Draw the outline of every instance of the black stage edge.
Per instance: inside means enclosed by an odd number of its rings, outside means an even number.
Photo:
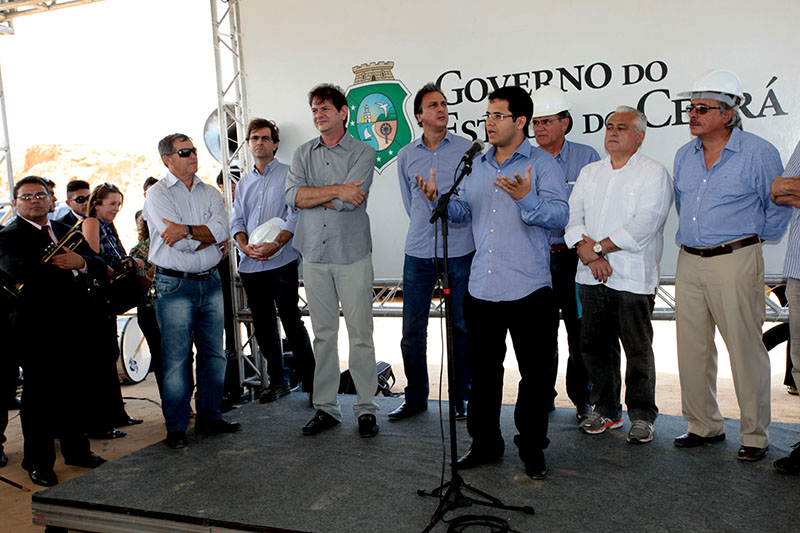
[[[34,523],[88,531],[293,531],[329,533],[423,531],[438,501],[417,496],[416,489],[437,485],[441,481],[443,450],[449,447],[441,441],[438,403],[431,402],[428,411],[405,421],[389,422],[384,416],[403,400],[378,397],[380,434],[372,439],[360,439],[352,409],[355,396],[341,396],[343,424],[314,437],[303,436],[299,430],[313,414],[305,394],[294,393],[271,404],[250,403],[226,416],[243,424],[243,433],[203,437],[189,433],[189,448],[171,451],[161,442],[33,496]],[[512,505],[531,505],[537,510],[534,516],[477,506],[447,513],[446,520],[465,514],[490,514],[504,518],[516,531],[680,531],[796,531],[799,478],[775,474],[771,462],[789,453],[791,445],[800,440],[800,425],[772,424],[768,457],[761,462],[744,464],[736,460],[739,421],[726,419],[727,441],[695,449],[676,449],[671,440],[687,428],[681,417],[659,416],[654,442],[632,446],[625,441],[629,420],[622,429],[591,436],[578,431],[573,409],[559,409],[550,415],[550,447],[546,452],[550,473],[545,482],[528,479],[513,444],[513,406],[502,406],[502,424],[507,453],[501,462],[461,473],[465,480]],[[466,452],[469,442],[464,422],[459,422],[459,453]],[[442,522],[433,531],[447,531],[447,522]]]

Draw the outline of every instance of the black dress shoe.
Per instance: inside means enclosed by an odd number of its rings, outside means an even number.
[[[92,432],[88,433],[88,437],[92,439],[107,440],[111,439],[124,438],[128,434],[115,428],[111,428],[110,430],[106,431],[100,431]]]
[[[271,386],[263,391],[259,398],[261,404],[272,402],[291,393],[291,387],[288,383],[287,385]]]
[[[491,452],[476,452],[474,448],[470,448],[462,457],[458,459],[457,464],[458,469],[470,469],[481,465],[498,461],[503,455],[504,451],[502,450]]]
[[[359,433],[361,437],[373,437],[378,434],[379,430],[379,426],[376,422],[376,417],[372,414],[363,414],[358,417]]]
[[[120,426],[129,426],[138,425],[143,423],[143,420],[130,417],[129,417],[120,424]]]
[[[331,415],[321,410],[317,410],[315,414],[312,418],[302,429],[302,433],[305,435],[315,435],[325,430],[333,427],[341,423]]]
[[[400,406],[388,414],[389,420],[396,421],[402,420],[413,416],[422,412],[427,411],[428,406],[426,402],[403,402]]]
[[[50,487],[58,484],[58,479],[55,473],[51,470],[47,471],[43,470],[34,470],[29,473],[29,477],[34,484],[44,487]]]
[[[741,461],[754,462],[763,459],[766,455],[767,450],[769,446],[763,448],[746,446],[741,446],[738,451],[737,459]]]
[[[455,406],[455,420],[462,421],[467,419],[467,405],[466,401],[462,400],[457,400]]]
[[[188,442],[187,437],[185,431],[171,431],[167,433],[166,444],[169,448],[174,449],[179,449],[184,448],[188,446]]]
[[[688,432],[674,439],[674,446],[684,448],[701,446],[707,444],[711,444],[723,441],[725,440],[725,434],[723,433],[715,436],[705,437],[689,432]]]
[[[105,463],[107,461],[99,456],[91,452],[89,452],[86,456],[75,459],[65,459],[65,465],[78,466],[93,469]]]
[[[0,468],[3,467],[7,466],[8,462],[8,458],[7,456],[1,448],[0,450]]]
[[[543,452],[541,455],[534,458],[525,464],[525,471],[527,476],[536,480],[544,480],[548,472],[548,468],[546,465]]]
[[[198,433],[212,434],[235,433],[241,431],[243,427],[238,423],[234,423],[228,422],[223,419],[212,419],[210,420],[197,420],[195,424],[195,432]]]

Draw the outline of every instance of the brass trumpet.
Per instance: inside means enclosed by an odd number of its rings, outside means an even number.
[[[83,221],[82,219],[77,221],[63,237],[56,243],[49,244],[42,253],[41,262],[48,263],[63,249],[73,250],[82,243],[85,239],[79,228]],[[4,282],[2,286],[4,290],[16,298],[19,298],[24,286],[22,282],[16,283],[10,282],[6,283]]]
[[[83,218],[76,222],[64,236],[56,243],[48,245],[42,253],[42,263],[48,263],[64,248],[71,250],[73,250],[85,240],[84,236],[79,229],[83,222]]]

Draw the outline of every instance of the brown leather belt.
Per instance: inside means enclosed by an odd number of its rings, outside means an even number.
[[[735,250],[755,244],[760,243],[762,239],[757,235],[753,235],[730,243],[708,248],[695,248],[684,246],[682,244],[682,249],[691,254],[706,258],[732,253]]]
[[[555,244],[551,245],[550,249],[551,253],[563,251],[568,249],[567,245],[563,243],[557,243],[559,244]]]

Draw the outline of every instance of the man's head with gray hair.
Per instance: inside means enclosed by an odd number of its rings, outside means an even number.
[[[623,105],[619,106],[615,109],[615,113],[631,113],[635,115],[634,122],[635,127],[637,132],[645,132],[647,127],[647,118],[645,114],[641,111],[635,108],[628,106]]]

